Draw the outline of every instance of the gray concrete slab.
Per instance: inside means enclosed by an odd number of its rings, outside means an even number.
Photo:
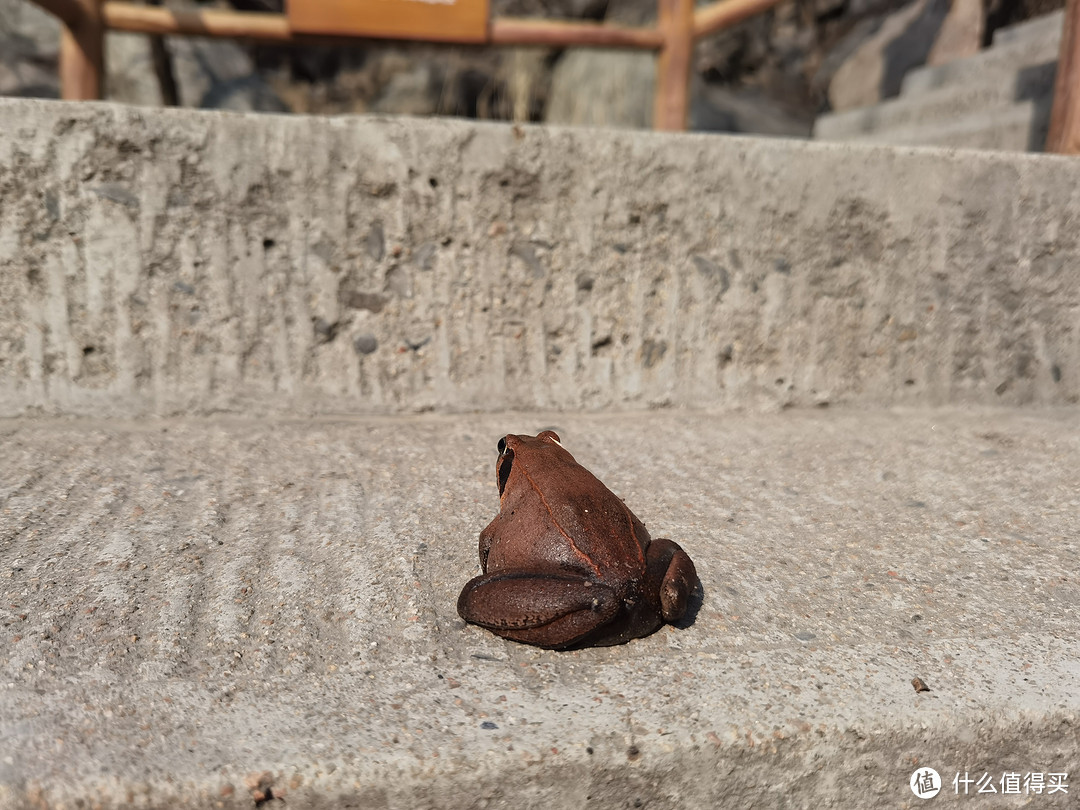
[[[1073,410],[787,411],[771,415],[663,411],[618,415],[523,414],[288,420],[227,418],[121,421],[10,420],[0,424],[0,806],[6,810],[88,807],[193,808],[293,807],[921,807],[907,783],[916,767],[935,767],[948,782],[938,802],[965,807],[1066,807],[1080,791],[1080,579],[1080,412]],[[558,653],[517,645],[460,622],[454,610],[459,588],[477,570],[476,535],[497,509],[493,468],[498,435],[557,427],[567,447],[631,505],[655,535],[675,537],[696,559],[705,592],[693,623],[618,647]],[[1070,772],[1068,795],[954,796],[951,779],[963,775]],[[912,689],[917,675],[932,691]]]
[[[814,405],[1068,405],[1080,401],[1080,164],[1066,157],[897,149],[750,138],[498,125],[442,120],[257,116],[6,99],[0,107],[0,415],[160,416],[222,413],[303,414],[693,407],[767,410]]]

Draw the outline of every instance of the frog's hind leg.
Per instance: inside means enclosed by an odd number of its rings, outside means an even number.
[[[665,538],[659,538],[651,541],[646,554],[649,585],[648,592],[659,594],[661,613],[666,622],[675,622],[685,614],[689,597],[698,582],[695,566],[689,556],[675,542]]]
[[[613,588],[579,577],[551,575],[525,572],[505,572],[477,577],[466,584],[458,601],[458,612],[467,622],[487,628],[505,638],[544,647],[559,648],[570,646],[613,619],[620,606],[620,600]]]

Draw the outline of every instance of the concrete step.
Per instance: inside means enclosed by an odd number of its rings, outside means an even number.
[[[844,140],[879,144],[931,146],[1013,152],[1041,151],[1044,145],[1049,123],[1050,99],[1039,102],[1031,101],[1000,105],[964,116],[923,125],[913,124],[909,126],[877,129],[872,132],[833,136],[836,140]]]
[[[6,810],[52,807],[163,810],[266,807],[323,808],[761,807],[769,795],[797,807],[916,806],[908,781],[916,768],[936,768],[952,797],[954,773],[1071,772],[1075,788],[1080,732],[1080,579],[1080,410],[789,411],[763,416],[668,411],[590,416],[563,413],[289,420],[218,418],[137,421],[0,420],[0,805]],[[454,606],[462,584],[478,572],[476,534],[496,513],[495,444],[502,433],[558,429],[565,447],[621,496],[656,536],[672,536],[693,555],[704,589],[690,621],[618,647],[554,653],[505,641],[459,620]]]
[[[903,96],[874,106],[821,116],[815,124],[814,137],[827,140],[844,140],[889,129],[948,124],[959,118],[1024,100],[1043,101],[1052,95],[1056,69],[1054,62],[1018,71],[1012,82],[988,81],[971,82],[958,86],[951,85],[910,96]]]
[[[1078,527],[1080,476],[1079,164],[1070,158],[398,118],[235,115],[0,99],[0,281],[0,414],[25,416],[0,423],[0,810],[88,807],[158,810],[327,807],[913,807],[909,780],[916,765],[953,773],[1072,772],[1080,742]],[[660,536],[675,537],[696,559],[704,590],[690,620],[624,646],[556,654],[506,642],[459,621],[454,601],[477,567],[476,534],[496,513],[495,444],[500,434],[550,428]]]
[[[1041,39],[1049,36],[1060,35],[1064,21],[1064,10],[1059,10],[1014,25],[998,29],[994,32],[992,42],[994,46],[1003,45],[1026,39]]]
[[[1080,275],[1062,271],[1079,263],[1080,162],[1059,157],[876,149],[794,140],[487,125],[459,121],[364,117],[248,116],[0,99],[0,174],[16,179],[1,187],[0,272],[0,415],[310,414],[488,410],[707,407],[770,409],[818,405],[1071,403],[1080,400],[1080,333],[1075,320]],[[83,181],[96,167],[116,164],[126,173]],[[290,144],[307,144],[302,160]]]
[[[1049,29],[1037,31],[1037,35],[1022,37],[1003,45],[996,45],[972,57],[937,66],[919,68],[906,75],[901,86],[901,96],[910,96],[948,85],[957,85],[973,81],[983,83],[995,81],[1010,85],[1017,70],[1057,62],[1061,31]]]

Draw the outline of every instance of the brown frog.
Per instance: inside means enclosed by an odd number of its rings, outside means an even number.
[[[652,633],[665,622],[674,622],[685,614],[688,597],[698,581],[692,560],[674,541],[652,538],[627,506],[565,450],[555,432],[545,431],[536,436],[508,435],[499,441],[496,468],[501,511],[479,535],[479,556],[483,574],[467,582],[458,600],[458,612],[465,620],[512,640],[554,649],[584,646],[617,644]]]

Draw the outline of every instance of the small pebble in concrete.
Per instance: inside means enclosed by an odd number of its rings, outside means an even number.
[[[333,340],[336,335],[339,323],[337,322],[332,323],[321,317],[313,320],[313,327],[315,338],[317,343],[327,343]]]
[[[413,255],[414,262],[419,269],[425,271],[429,271],[433,269],[437,252],[437,246],[431,242],[426,242],[418,247]]]
[[[530,270],[533,277],[538,279],[543,278],[546,274],[546,270],[535,249],[532,245],[524,242],[516,242],[511,246],[510,254],[520,259]]]
[[[376,262],[381,261],[385,255],[385,238],[383,229],[381,223],[374,223],[365,238],[365,247],[369,256]]]
[[[369,293],[353,290],[343,289],[338,292],[339,303],[353,309],[362,309],[377,314],[382,311],[389,299],[383,295],[375,293]]]
[[[373,353],[378,348],[378,342],[374,335],[369,333],[356,336],[353,342],[354,348],[360,355],[367,355]]]
[[[137,196],[122,186],[111,184],[108,184],[91,189],[91,191],[98,196],[103,198],[130,208],[136,209],[140,207],[140,202]]]
[[[696,268],[702,276],[712,280],[718,285],[720,297],[730,289],[730,278],[727,270],[706,257],[701,255],[693,255],[691,259]]]
[[[911,681],[912,685],[917,693],[920,692],[927,692],[931,691],[922,679],[916,676]]]
[[[485,721],[481,723],[481,728],[485,730],[494,730],[498,728],[497,724],[491,721]]]
[[[650,339],[643,342],[642,347],[642,361],[645,368],[650,368],[657,364],[663,357],[667,350],[667,342],[662,340],[656,341]]]

